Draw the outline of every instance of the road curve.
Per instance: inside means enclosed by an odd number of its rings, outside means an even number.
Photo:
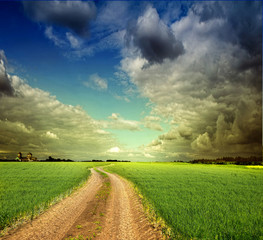
[[[22,226],[18,229],[9,232],[9,234],[0,239],[15,240],[58,240],[63,239],[65,232],[67,232],[81,214],[89,204],[89,202],[93,200],[98,190],[102,185],[102,178],[99,173],[91,169],[91,176],[85,185],[70,196],[64,199],[60,202],[52,207],[41,215],[32,221]]]
[[[21,226],[17,229],[11,231],[6,235],[0,239],[7,240],[52,240],[73,239],[70,237],[76,237],[77,240],[79,235],[87,236],[96,233],[96,240],[162,240],[161,232],[151,226],[144,214],[143,208],[140,200],[128,182],[117,175],[106,172],[101,169],[98,169],[107,174],[109,178],[111,186],[109,197],[104,200],[99,200],[98,196],[105,186],[105,179],[95,170],[91,169],[92,175],[84,186],[71,195],[55,205],[32,221]],[[93,210],[96,209],[96,214]]]

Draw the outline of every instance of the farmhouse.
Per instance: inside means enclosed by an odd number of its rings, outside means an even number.
[[[22,153],[20,152],[19,151],[17,158],[16,156],[16,160],[23,162],[30,162],[37,161],[37,158],[36,157],[32,157],[32,153],[29,152],[27,155],[27,157],[22,157]]]

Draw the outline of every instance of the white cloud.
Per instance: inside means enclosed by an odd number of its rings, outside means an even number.
[[[2,50],[0,50],[0,59],[3,60],[2,66],[4,62],[5,64],[7,61],[7,57],[6,59],[5,52]]]
[[[125,32],[124,30],[120,30],[115,32],[114,32],[102,37],[100,36],[99,35],[98,41],[94,43],[89,43],[88,45],[83,44],[78,48],[77,48],[66,54],[66,56],[70,57],[81,58],[89,56],[94,56],[96,53],[101,52],[105,50],[111,49],[112,50],[117,50],[122,48],[124,44],[124,40]]]
[[[66,32],[66,36],[72,48],[77,49],[75,48],[80,48],[82,43],[82,41],[71,33],[70,32]]]
[[[148,128],[152,130],[159,131],[163,131],[163,129],[161,125],[159,123],[151,122],[147,121],[149,122],[145,122],[144,124],[144,127]]]
[[[158,116],[147,116],[143,119],[145,119],[145,121],[159,121],[162,119]]]
[[[107,1],[102,7],[98,13],[97,19],[98,28],[102,28],[107,31],[116,31],[116,30],[121,28],[125,28],[128,20],[130,17],[129,7],[129,3],[125,1],[120,2],[114,1]]]
[[[92,118],[79,106],[73,106],[64,104],[57,100],[55,96],[51,96],[48,92],[36,88],[32,88],[17,76],[7,76],[14,91],[14,96],[3,95],[1,98],[0,111],[0,149],[5,149],[5,152],[0,157],[15,157],[18,151],[25,152],[32,152],[39,159],[44,159],[51,155],[55,157],[68,158],[79,160],[97,159],[102,156],[107,159],[105,154],[110,147],[116,144],[116,140],[112,138],[112,135],[101,128],[101,124]]]
[[[89,77],[89,81],[83,82],[83,83],[86,87],[101,91],[103,91],[107,90],[108,86],[107,80],[102,78],[96,73],[97,74],[93,74]]]
[[[124,100],[124,101],[129,103],[130,102],[131,102],[129,98],[125,96],[121,96],[114,94],[114,97],[119,100]]]
[[[47,26],[49,27],[46,27],[45,32],[45,36],[53,42],[54,42],[55,45],[59,47],[62,47],[66,46],[66,42],[64,40],[60,39],[60,37],[55,34],[54,35],[53,28],[51,26]]]
[[[96,133],[103,134],[101,135],[109,134],[110,134],[110,133],[102,129],[98,129],[97,131],[96,129]]]
[[[57,135],[56,134],[49,131],[48,130],[45,134],[46,137],[53,139],[59,139]]]
[[[111,119],[116,120],[119,118],[119,114],[115,113],[112,113],[112,115],[107,118]]]
[[[113,147],[109,149],[108,152],[113,153],[119,153],[121,151],[119,147]]]
[[[100,121],[100,123],[103,128],[112,129],[124,130],[135,131],[140,131],[140,124],[142,124],[138,121],[131,120],[127,120],[121,117],[119,113],[112,113],[112,115],[108,117],[109,121],[104,120]]]
[[[156,116],[147,116],[141,121],[143,121],[144,127],[148,128],[152,130],[159,131],[163,131],[163,129],[161,125],[160,124],[161,118]]]
[[[147,158],[155,158],[155,157],[148,153],[144,153],[144,156]]]

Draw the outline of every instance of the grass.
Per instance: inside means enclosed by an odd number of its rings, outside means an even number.
[[[246,240],[263,239],[263,173],[262,168],[253,169],[242,166],[230,166],[200,165],[173,163],[119,163],[106,168],[132,181],[154,209],[157,215],[161,217],[172,230],[171,239],[225,239]]]
[[[38,162],[26,163],[21,162],[17,163],[14,162],[10,163],[0,163],[0,231],[11,226],[24,219],[28,219],[33,218],[46,208],[68,195],[76,188],[82,184],[89,176],[90,172],[89,168],[104,165],[108,163],[103,163],[42,163]]]

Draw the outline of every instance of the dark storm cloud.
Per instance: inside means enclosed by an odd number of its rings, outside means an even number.
[[[226,7],[225,5],[225,10],[228,21],[236,37],[231,41],[238,44],[248,54],[246,58],[241,58],[236,70],[240,72],[250,70],[254,72],[253,77],[248,81],[251,85],[256,87],[260,92],[262,88],[262,2],[246,1],[248,2],[244,2],[232,3],[232,7]]]
[[[257,59],[250,59],[249,62],[250,67],[253,66],[258,66],[260,63],[258,55],[261,55],[262,51],[262,2],[258,1],[240,1],[238,2],[228,2],[227,4],[224,2],[207,2],[197,3],[193,8],[193,12],[199,16],[200,16],[200,22],[204,22],[220,18],[225,20],[225,24],[220,28],[222,29],[217,29],[217,35],[222,39],[220,40],[229,41],[234,44],[238,44],[244,49],[252,56],[256,57]],[[246,63],[240,65],[241,69],[244,66],[245,71],[248,64]]]
[[[24,8],[29,17],[36,21],[44,22],[50,24],[55,24],[61,26],[66,27],[72,30],[76,33],[81,36],[86,36],[88,33],[88,26],[90,21],[95,17],[96,13],[96,8],[94,2],[70,1],[28,1],[23,2]]]
[[[262,2],[250,1],[246,1],[248,2],[244,2],[232,3],[232,7],[225,7],[225,9],[228,20],[236,34],[237,35],[239,44],[245,49],[252,55],[261,54],[262,44]]]
[[[132,81],[138,88],[142,95],[150,99],[154,106],[152,112],[158,116],[169,119],[173,117],[169,131],[159,136],[157,140],[163,143],[157,147],[153,144],[148,145],[147,152],[153,154],[157,148],[159,153],[165,152],[167,157],[177,157],[181,154],[188,153],[188,158],[211,158],[225,156],[262,156],[262,66],[262,23],[261,2],[231,2],[221,1],[217,2],[204,1],[193,3],[187,14],[174,22],[170,27],[177,39],[183,43],[186,52],[174,61],[164,61],[160,64],[141,70],[142,62],[130,55],[123,62],[123,68],[129,75]],[[150,19],[151,26],[160,26],[145,14],[137,23],[143,23],[142,19]],[[141,26],[137,24],[137,29]],[[160,88],[160,78],[162,83]]]
[[[0,50],[0,96],[4,94],[7,95],[12,96],[14,91],[11,85],[11,83],[6,72],[5,66],[4,63],[6,62],[6,58],[3,50]]]
[[[199,16],[199,20],[203,25],[210,24],[217,21],[222,23],[210,30],[202,34],[207,38],[214,37],[221,42],[225,42],[236,47],[236,51],[231,55],[236,59],[234,62],[230,62],[231,66],[231,71],[228,72],[228,78],[235,82],[245,81],[250,85],[261,91],[262,81],[262,2],[252,1],[240,1],[234,2],[198,2],[192,6],[193,13]],[[240,78],[239,74],[249,70],[255,73],[249,78]],[[211,76],[211,85],[218,81],[218,76]]]
[[[204,22],[210,20],[210,19],[226,17],[224,15],[223,9],[219,2],[210,3],[203,2],[205,3],[199,4],[193,7],[193,12],[198,15],[200,16],[200,22]]]
[[[126,36],[129,44],[133,43],[132,44],[140,50],[142,57],[148,60],[149,64],[156,63],[162,63],[164,59],[175,59],[180,55],[184,53],[184,48],[182,42],[178,41],[174,36],[170,30],[160,19],[156,9],[149,7],[146,11],[144,15],[138,19],[137,23],[129,28]]]

